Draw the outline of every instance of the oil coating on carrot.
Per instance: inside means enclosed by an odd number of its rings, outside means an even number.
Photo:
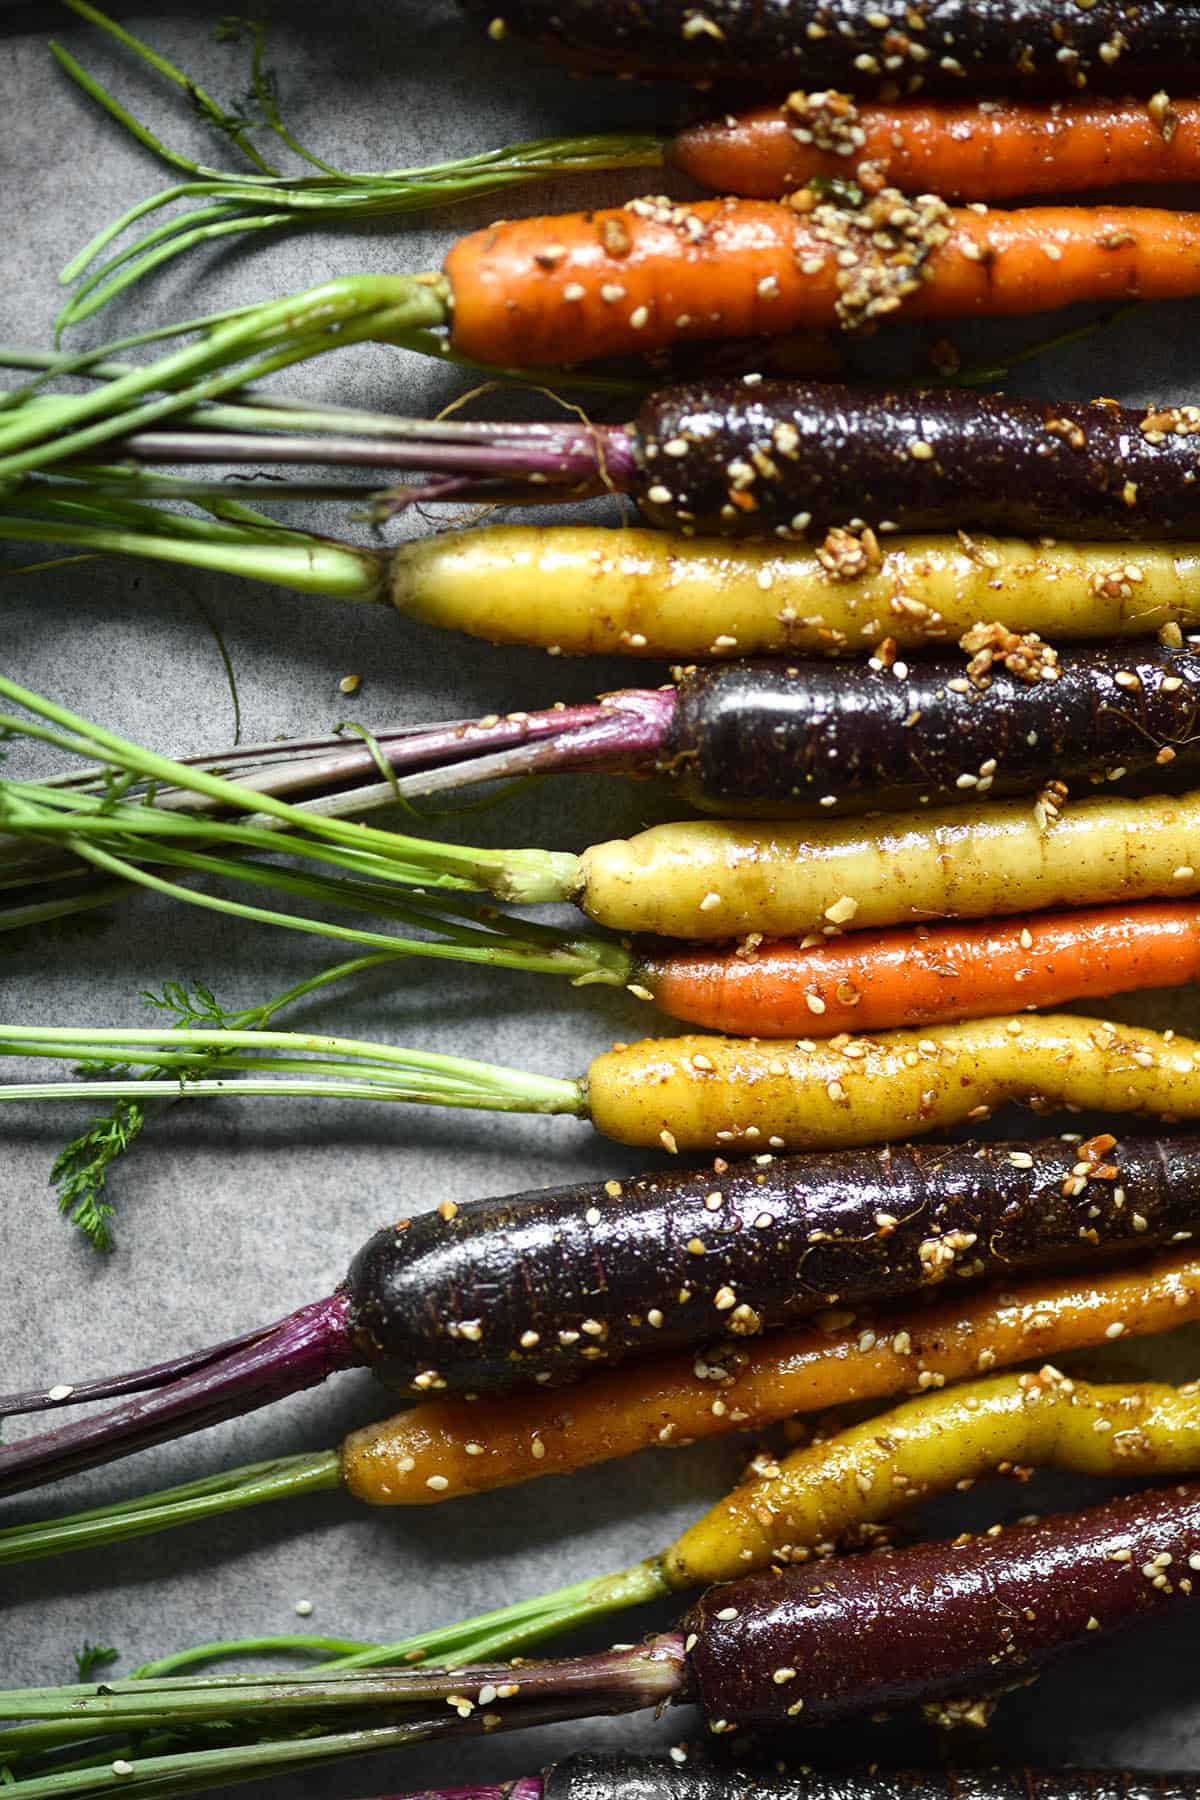
[[[531,218],[499,224],[458,240],[443,264],[453,298],[452,337],[457,353],[492,364],[542,367],[660,350],[682,341],[766,335],[865,322],[893,313],[936,319],[1033,313],[1082,301],[1182,297],[1200,292],[1200,214],[1128,206],[1038,207],[982,214],[913,202],[913,222],[893,230],[895,248],[878,249],[878,226],[908,204],[892,189],[861,213],[800,214],[788,203],[734,198],[683,204],[655,198],[596,213]]]
[[[1200,1041],[1069,1014],[1020,1014],[866,1037],[802,1040],[745,1039],[690,1035],[619,1046],[592,1061],[588,1074],[588,1103],[595,1128],[618,1141],[673,1150],[828,1149],[895,1141],[982,1120],[1004,1102],[1025,1102],[1041,1113],[1064,1109],[1200,1118]]]
[[[1088,906],[1200,892],[1200,790],[1178,796],[1081,800],[1047,823],[1027,798],[823,823],[696,821],[652,827],[629,838],[592,846],[579,859],[584,876],[578,902],[592,919],[617,931],[686,939],[805,935],[834,925],[861,930],[945,918],[1003,915],[1071,905]]]
[[[789,102],[708,121],[685,130],[667,145],[667,161],[715,193],[779,199],[817,177],[851,179],[864,161],[888,184],[913,194],[931,189],[947,200],[990,201],[1146,183],[1193,180],[1200,174],[1200,100],[1172,98],[1173,131],[1165,131],[1144,100],[1077,97],[1066,103],[1038,104],[999,99],[978,104],[916,99],[888,102],[865,100],[832,108],[826,96],[795,95]],[[845,154],[811,141],[813,136],[845,146]],[[797,132],[807,132],[810,142],[798,141]]]
[[[1189,903],[1084,909],[975,926],[957,924],[852,934],[803,947],[793,939],[739,949],[690,947],[646,952],[636,967],[634,979],[669,1016],[733,1035],[830,1037],[844,1031],[868,1031],[989,1016],[1019,1000],[1027,1007],[1059,1005],[1069,1000],[1185,983],[1200,978],[1200,905]]]
[[[1181,1388],[1159,1383],[1095,1385],[1071,1379],[1046,1364],[1040,1371],[966,1383],[910,1401],[795,1452],[739,1486],[677,1540],[663,1558],[663,1572],[674,1588],[734,1579],[774,1560],[805,1560],[796,1554],[838,1539],[857,1527],[884,1520],[931,1494],[1015,1465],[1051,1466],[1093,1476],[1144,1477],[1195,1472],[1200,1465],[1200,1399],[1195,1382]]]
[[[350,1434],[342,1446],[342,1478],[350,1493],[373,1505],[423,1504],[518,1483],[540,1475],[563,1474],[656,1445],[675,1447],[738,1430],[754,1430],[799,1412],[923,1389],[940,1379],[948,1381],[1105,1342],[1118,1324],[1129,1337],[1167,1331],[1200,1318],[1200,1259],[1181,1250],[1129,1271],[1036,1280],[1005,1296],[975,1291],[921,1309],[911,1304],[874,1315],[828,1315],[821,1325],[734,1343],[702,1360],[690,1354],[612,1369],[553,1394],[535,1390],[475,1403],[457,1399],[426,1403]]]
[[[883,540],[879,565],[852,579],[836,578],[804,544],[691,539],[643,528],[507,525],[426,537],[397,548],[390,560],[390,600],[400,610],[429,623],[504,644],[536,644],[563,654],[609,654],[703,660],[792,652],[815,655],[856,653],[890,635],[902,649],[955,641],[980,620],[1002,619],[1013,632],[1037,631],[1049,640],[1144,636],[1171,622],[1186,630],[1200,625],[1200,544],[1138,545],[1136,564],[1113,543],[1039,545],[1018,539],[933,536]]]

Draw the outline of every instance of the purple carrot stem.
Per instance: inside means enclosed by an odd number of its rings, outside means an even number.
[[[371,733],[391,772],[402,778],[450,765],[469,764],[466,780],[491,778],[491,771],[475,776],[475,766],[487,770],[486,758],[496,753],[523,752],[545,744],[545,758],[527,765],[536,769],[593,769],[636,765],[650,760],[664,748],[675,717],[676,699],[673,688],[654,690],[620,690],[596,702],[478,720],[452,720],[423,727],[384,728]],[[262,767],[244,766],[255,759],[244,751],[198,754],[179,760],[218,771],[231,763],[235,781],[253,791],[294,799],[316,798],[379,774],[372,748],[360,740],[330,739],[258,746]],[[173,810],[206,813],[224,811],[207,796],[180,789],[159,788],[154,804]],[[52,855],[62,863],[61,852],[50,850],[29,858],[38,862]],[[445,786],[465,785],[462,777]]]
[[[290,1394],[321,1384],[333,1372],[361,1365],[346,1328],[349,1296],[343,1291],[299,1309],[280,1322],[210,1361],[194,1360],[190,1373],[110,1411],[0,1447],[0,1497],[8,1496],[251,1412]]]
[[[75,1383],[58,1383],[49,1387],[0,1397],[0,1419],[81,1404],[159,1388],[185,1376],[204,1369],[233,1353],[258,1342],[279,1329],[279,1323],[262,1329],[252,1330],[213,1346],[205,1347],[170,1360],[116,1376]]]
[[[460,1787],[398,1792],[374,1796],[371,1800],[543,1800],[543,1785],[540,1777],[521,1777],[499,1784],[482,1784]]]
[[[660,690],[621,690],[590,708],[568,709],[554,717],[569,719],[571,711],[582,716],[553,735],[455,763],[430,768],[400,779],[398,785],[404,798],[415,798],[453,790],[466,785],[536,773],[599,772],[650,768],[667,746],[675,717],[676,697],[673,687]]]
[[[427,423],[413,420],[411,434],[397,430],[382,437],[229,432],[213,429],[137,433],[112,445],[112,453],[148,463],[241,462],[368,467],[417,471],[474,481],[499,481],[534,498],[541,487],[586,484],[593,492],[628,491],[636,473],[631,430],[618,426],[582,426],[575,422],[529,425],[457,422]]]

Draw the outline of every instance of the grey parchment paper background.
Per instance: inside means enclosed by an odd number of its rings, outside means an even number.
[[[58,1221],[46,1178],[54,1151],[87,1115],[81,1105],[11,1106],[0,1117],[0,1389],[22,1388],[143,1362],[265,1322],[332,1289],[360,1241],[381,1222],[437,1203],[564,1179],[627,1172],[654,1160],[603,1144],[578,1123],[324,1102],[225,1102],[169,1108],[116,1176],[119,1250],[96,1258]],[[627,1562],[658,1547],[733,1481],[750,1446],[731,1441],[439,1507],[371,1513],[336,1495],[266,1507],[203,1526],[0,1574],[0,1676],[4,1686],[72,1679],[72,1653],[85,1637],[120,1646],[120,1670],[194,1640],[296,1630],[389,1639]],[[114,561],[14,574],[38,553],[7,545],[0,553],[0,664],[9,675],[167,751],[223,746],[232,734],[231,701],[208,621],[219,628],[235,666],[247,740],[327,729],[348,714],[371,727],[572,699],[658,674],[644,666],[555,662],[413,627],[385,611],[306,599],[239,582]],[[672,126],[682,97],[673,90],[574,81],[469,32],[448,1],[273,1],[261,8],[288,124],[337,165],[378,169],[565,131]],[[166,177],[57,71],[45,46],[55,31],[168,140],[228,166],[236,153],[210,141],[184,105],[62,8],[6,4],[0,12],[0,339],[39,346],[50,340],[59,268],[93,230]],[[87,926],[0,943],[0,1017],[27,1022],[140,1023],[139,991],[173,978],[207,981],[224,1001],[251,1003],[332,959],[317,943],[137,898]],[[1004,1703],[990,1732],[953,1746],[958,1757],[1200,1766],[1200,1621],[1188,1619],[1092,1656]],[[308,1010],[313,1025],[574,1074],[611,1039],[646,1031],[648,1015],[626,996],[571,990],[544,978],[415,964]],[[277,237],[186,259],[80,331],[80,344],[252,298],[267,298],[339,271],[431,268],[455,233],[509,212],[627,196],[663,178],[633,175],[530,193],[401,225]],[[246,1461],[335,1443],[348,1428],[389,1411],[387,1397],[362,1373],[235,1423],[0,1508],[3,1523],[99,1503]],[[344,1797],[528,1771],[571,1746],[678,1742],[694,1721],[677,1713],[420,1752],[244,1791]],[[1022,386],[1070,397],[1195,398],[1200,307],[1179,305],[1147,313],[1023,374]],[[669,814],[669,800],[649,787],[570,778],[443,829],[488,842],[575,848]],[[333,400],[429,413],[468,384],[461,376],[387,349],[362,349],[292,374],[288,386]],[[214,10],[195,0],[150,6],[113,4],[117,15],[225,97],[244,87],[246,51],[213,43]],[[1080,1484],[1040,1477],[1025,1489],[993,1482],[929,1511],[931,1529],[947,1532],[1080,1498]],[[805,1745],[805,1753],[944,1757],[948,1746],[915,1726],[869,1740]],[[1200,1374],[1196,1338],[1189,1333],[1109,1359],[1121,1369]],[[1124,1004],[1120,1016],[1195,1027],[1195,994]],[[973,357],[994,340],[966,329],[955,336]],[[12,767],[31,773],[47,760],[18,748]],[[624,1637],[657,1623],[645,1613],[619,1622]],[[353,701],[337,689],[349,672],[363,677]]]

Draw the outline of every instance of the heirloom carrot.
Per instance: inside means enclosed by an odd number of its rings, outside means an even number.
[[[512,36],[536,43],[573,66],[704,81],[829,85],[869,92],[960,92],[999,87],[1003,91],[1076,93],[1096,87],[1124,93],[1150,91],[1166,82],[1186,86],[1200,56],[1200,10],[1192,0],[1142,0],[1135,10],[1117,0],[1099,0],[1065,11],[1058,0],[838,0],[781,0],[752,6],[741,0],[707,0],[702,11],[680,0],[501,0],[463,0],[468,14],[496,42]]]
[[[1196,214],[1127,207],[1036,207],[1007,212],[955,211],[929,196],[911,202],[891,188],[853,210],[808,196],[804,206],[731,198],[690,204],[651,198],[606,211],[506,222],[459,241],[445,259],[445,296],[454,349],[475,360],[518,366],[552,366],[663,349],[682,341],[866,324],[894,313],[933,319],[1032,313],[1085,300],[1176,297],[1200,292],[1200,225]]]
[[[720,116],[686,128],[662,145],[666,161],[714,192],[777,199],[816,179],[855,179],[864,163],[866,176],[911,193],[932,191],[952,201],[999,201],[1148,183],[1196,180],[1200,175],[1200,100],[1160,95],[1151,100],[1077,95],[1069,100],[1041,104],[1009,96],[984,101],[914,97],[894,100],[858,99],[811,85],[776,103]]]
[[[730,1339],[705,1356],[691,1352],[603,1371],[553,1395],[534,1387],[477,1402],[458,1396],[434,1399],[351,1433],[339,1448],[236,1468],[186,1485],[56,1519],[0,1528],[0,1564],[30,1560],[145,1535],[268,1500],[338,1487],[369,1505],[424,1505],[577,1470],[655,1446],[678,1448],[735,1431],[752,1431],[798,1412],[820,1412],[842,1403],[910,1393],[1112,1340],[1169,1331],[1200,1318],[1200,1259],[1178,1249],[1134,1269],[1042,1278],[1001,1293],[955,1291],[951,1299],[851,1315],[833,1309],[815,1325],[759,1337]],[[661,1576],[639,1564],[625,1588],[609,1580],[612,1605],[661,1593]],[[523,1619],[559,1608],[564,1595],[522,1604]]]
[[[1060,1005],[1068,999],[1102,998],[1144,987],[1167,987],[1200,979],[1200,908],[1195,904],[1150,903],[1139,906],[1080,910],[977,925],[935,925],[848,935],[803,947],[793,942],[768,941],[740,949],[646,948],[633,979],[651,994],[656,1007],[675,1018],[736,1035],[823,1037],[984,1016],[1019,1000],[1028,1008]]]
[[[333,1097],[585,1118],[601,1133],[626,1144],[677,1150],[833,1149],[900,1140],[979,1121],[1005,1102],[1025,1103],[1042,1112],[1064,1109],[1200,1119],[1200,1042],[1076,1015],[1026,1013],[868,1036],[786,1040],[690,1035],[617,1044],[577,1078],[552,1077],[476,1061],[337,1036],[219,1028],[164,1027],[146,1030],[0,1025],[0,1054],[112,1067],[114,1074],[67,1082],[17,1082],[0,1087],[0,1101],[189,1098],[229,1096]]]

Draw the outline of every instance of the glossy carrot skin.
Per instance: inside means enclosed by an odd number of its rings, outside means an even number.
[[[714,192],[766,199],[780,198],[817,177],[853,179],[860,163],[868,162],[884,181],[909,193],[931,190],[952,201],[992,201],[1200,178],[1200,100],[1172,98],[1173,133],[1152,117],[1144,100],[1079,97],[1060,104],[1033,104],[1004,98],[982,104],[917,98],[888,102],[864,100],[855,107],[851,129],[861,133],[862,143],[845,142],[849,155],[798,141],[795,132],[807,130],[804,112],[776,104],[713,119],[684,130],[668,146],[669,163]]]
[[[452,342],[459,353],[491,364],[550,366],[665,349],[681,341],[826,329],[839,321],[838,304],[860,270],[839,267],[839,246],[788,204],[729,198],[692,204],[636,201],[621,209],[502,223],[458,240],[443,265],[453,296]],[[1081,301],[1182,297],[1200,292],[1200,214],[1104,205],[1096,208],[1038,207],[984,214],[949,209],[945,241],[930,250],[913,292],[869,314],[874,320],[888,312],[933,319],[1032,313]]]
[[[794,941],[769,942],[752,949],[689,947],[648,951],[640,960],[634,983],[646,987],[661,1010],[678,1019],[737,1036],[818,1037],[988,1016],[1012,1006],[1046,1007],[1146,988],[1173,986],[1200,979],[1200,904],[1193,901],[1081,910],[978,925],[943,925],[847,935],[805,948]]]
[[[1111,1139],[1098,1148],[1082,1200],[1074,1173],[1081,1149],[1056,1137],[1015,1144],[931,1144],[714,1163],[594,1184],[564,1185],[430,1212],[375,1233],[351,1265],[348,1325],[363,1361],[387,1385],[421,1397],[444,1391],[495,1393],[522,1384],[561,1384],[633,1355],[657,1355],[710,1343],[715,1332],[745,1340],[838,1304],[876,1304],[935,1285],[1102,1259],[1108,1265],[1200,1234],[1200,1135]],[[1090,1236],[1079,1239],[1081,1208],[1087,1206]]]
[[[860,92],[1017,90],[1066,94],[1093,89],[1149,93],[1167,83],[1185,87],[1200,55],[1200,10],[1193,0],[1089,0],[1086,6],[1064,6],[1060,0],[708,0],[702,9],[689,0],[500,0],[463,0],[468,13],[494,36],[512,35],[538,43],[573,67],[704,81],[753,82],[775,88],[805,83]]]
[[[1200,1779],[1191,1773],[1171,1774],[1108,1770],[1007,1768],[954,1770],[937,1767],[909,1770],[873,1767],[829,1770],[793,1766],[790,1773],[769,1760],[754,1768],[712,1763],[702,1754],[688,1756],[686,1762],[607,1753],[573,1755],[530,1778],[518,1779],[497,1787],[446,1790],[396,1797],[400,1800],[1198,1800]]]
[[[1006,1293],[955,1290],[941,1303],[916,1307],[911,1296],[890,1309],[830,1313],[817,1325],[730,1342],[704,1359],[691,1352],[606,1370],[554,1396],[530,1388],[472,1404],[459,1396],[435,1400],[349,1434],[341,1449],[342,1478],[349,1492],[370,1505],[422,1505],[575,1470],[654,1446],[676,1447],[736,1431],[752,1431],[795,1414],[898,1393],[909,1393],[1031,1360],[1042,1361],[1105,1342],[1117,1324],[1126,1337],[1170,1331],[1200,1318],[1200,1262],[1186,1246],[1144,1265],[1111,1273],[1044,1277]]]
[[[730,1728],[778,1730],[876,1714],[882,1708],[996,1695],[1026,1682],[1062,1654],[1102,1642],[1108,1634],[1199,1604],[1189,1559],[1200,1554],[1200,1484],[1194,1481],[1007,1528],[1000,1533],[797,1567],[711,1588],[682,1622],[689,1641],[690,1697],[702,1706],[710,1727],[718,1717]]]

